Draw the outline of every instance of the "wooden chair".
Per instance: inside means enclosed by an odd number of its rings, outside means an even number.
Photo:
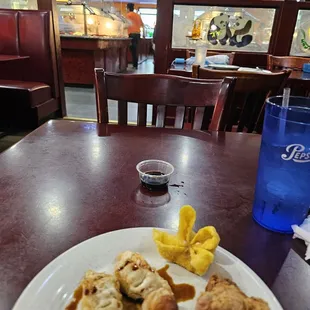
[[[118,101],[118,123],[121,125],[127,125],[127,102],[134,102],[138,103],[137,126],[146,126],[147,114],[147,104],[152,104],[157,106],[156,121],[156,127],[165,127],[165,122],[166,106],[175,106],[176,108],[174,127],[179,129],[183,128],[186,107],[195,107],[195,115],[191,129],[200,130],[202,125],[205,108],[207,106],[214,106],[214,111],[211,124],[208,130],[215,131],[222,130],[227,122],[225,111],[226,103],[233,90],[235,79],[231,78],[216,80],[201,81],[196,79],[165,75],[154,74],[150,75],[132,75],[107,73],[101,68],[96,68],[95,73],[96,99],[98,123],[109,123],[108,108],[108,99],[110,99]]]
[[[310,58],[297,57],[287,56],[278,56],[268,55],[267,62],[267,66],[269,70],[277,70],[290,69],[294,71],[302,71],[304,63],[310,63]],[[291,95],[298,96],[306,96],[306,97],[310,96],[310,90],[309,83],[304,83],[299,80],[290,79],[286,86],[291,88]]]
[[[300,71],[303,69],[303,65],[310,62],[310,58],[297,57],[287,56],[278,56],[268,55],[267,60],[267,66],[268,70],[272,70],[281,69],[279,70],[286,69],[290,69],[296,71]]]
[[[234,52],[228,53],[221,53],[207,50],[207,58],[208,56],[223,55],[227,55],[229,58],[229,65],[232,65],[234,61],[235,54]],[[195,51],[193,50],[186,50],[186,59],[195,56]]]
[[[260,133],[262,129],[263,117],[263,109],[266,97],[272,95],[276,95],[282,91],[291,72],[290,70],[285,70],[281,72],[270,74],[265,74],[253,72],[232,71],[212,70],[201,68],[197,65],[193,65],[193,78],[206,79],[222,79],[226,77],[237,77],[233,95],[230,102],[229,114],[235,116],[229,118],[229,122],[225,128],[226,131],[231,131],[235,122],[238,124],[237,131],[241,132],[246,129],[247,132],[251,132],[255,131]]]

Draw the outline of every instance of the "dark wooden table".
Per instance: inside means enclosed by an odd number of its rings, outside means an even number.
[[[292,88],[293,90],[295,89],[299,89],[303,90],[299,94],[297,91],[296,95],[306,95],[306,97],[308,92],[309,94],[310,88],[310,73],[308,73],[301,71],[292,71],[289,77],[287,82],[287,86]]]
[[[13,55],[8,55],[0,54],[0,62],[4,62],[15,61],[28,59],[31,57],[27,56],[23,56]]]
[[[64,251],[86,239],[116,229],[141,226],[154,226],[177,229],[179,208],[185,204],[191,204],[197,211],[196,229],[206,225],[215,225],[221,237],[221,245],[249,265],[272,289],[285,309],[303,310],[310,309],[309,297],[310,285],[310,267],[292,248],[291,236],[269,232],[254,222],[251,213],[260,141],[260,136],[235,133],[215,133],[211,135],[201,132],[166,129],[108,126],[91,123],[64,121],[50,121],[0,156],[0,310],[10,310],[24,288],[43,267]],[[168,161],[176,167],[170,184],[184,186],[169,186],[169,193],[164,195],[152,195],[141,188],[135,167],[138,162],[151,157]]]
[[[306,82],[310,83],[310,73],[308,73],[300,71],[292,71],[289,78],[290,81],[294,80],[295,81],[299,81]]]
[[[292,72],[288,80],[289,84],[295,83],[293,84],[297,86],[301,84],[301,83],[310,87],[310,73],[306,73],[301,71],[292,71]],[[169,73],[175,75],[185,76],[188,77],[192,77],[192,67],[190,66],[186,66],[177,64],[170,68]]]

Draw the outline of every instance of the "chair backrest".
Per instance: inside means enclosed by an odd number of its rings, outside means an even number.
[[[55,34],[53,29],[51,12],[47,11],[33,10],[18,10],[0,9],[0,54],[6,54],[24,56],[29,56],[28,60],[21,63],[16,68],[13,66],[7,67],[1,66],[0,74],[0,78],[6,79],[8,75],[12,79],[45,83],[51,86],[54,98],[59,98],[58,72],[57,69],[56,57]]]
[[[207,56],[223,55],[227,55],[229,58],[229,63],[227,64],[231,65],[233,64],[235,55],[235,52],[227,53],[221,53],[207,50],[207,52],[206,56],[209,57]],[[193,50],[186,50],[186,58],[194,57],[195,55],[195,51]]]
[[[303,69],[303,65],[310,62],[310,58],[297,57],[287,56],[278,56],[268,55],[267,62],[267,66],[268,70],[283,69],[290,69],[300,71]]]
[[[114,100],[118,101],[118,123],[121,125],[127,125],[127,102],[134,102],[138,103],[137,126],[146,126],[147,114],[146,104],[151,104],[157,106],[156,123],[156,127],[165,127],[166,106],[172,106],[176,107],[176,112],[174,126],[176,128],[183,128],[186,107],[191,107],[195,108],[195,114],[192,128],[196,130],[200,130],[203,122],[204,111],[206,106],[213,106],[214,110],[213,115],[209,129],[213,131],[222,130],[226,121],[224,110],[233,89],[235,79],[231,78],[227,78],[218,80],[209,80],[205,81],[189,78],[167,75],[154,74],[144,75],[131,75],[106,73],[102,68],[95,69],[97,114],[99,123],[109,123],[108,108],[108,99]]]
[[[238,125],[237,131],[242,131],[246,128],[247,132],[261,131],[261,112],[265,102],[265,99],[270,95],[276,95],[283,90],[284,87],[291,72],[290,70],[285,70],[281,72],[270,74],[265,74],[253,72],[235,71],[213,70],[205,69],[195,65],[193,67],[193,78],[206,79],[219,79],[227,77],[235,77],[236,81],[234,90],[234,94],[231,98],[230,107],[230,114],[234,114],[235,121]],[[229,123],[225,129],[228,131],[232,130],[234,123]]]

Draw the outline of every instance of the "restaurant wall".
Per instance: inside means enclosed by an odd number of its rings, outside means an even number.
[[[128,2],[111,2],[111,4],[113,3],[113,6],[119,11],[120,11],[122,15],[126,15],[127,12],[126,7],[127,9],[127,4]],[[158,7],[154,4],[142,3],[134,3],[135,7],[135,9],[144,8],[154,8]],[[101,3],[96,2],[88,1],[88,4],[92,6],[99,7],[97,6],[101,7]]]
[[[114,6],[119,10],[120,10],[123,15],[125,15],[127,11],[126,12],[127,4],[129,2],[114,2]],[[146,4],[140,3],[134,3],[136,11],[137,10],[141,8],[155,8],[158,6],[154,4],[150,4],[144,3]]]
[[[238,0],[158,0],[157,38],[161,38],[156,43],[155,68],[155,73],[166,73],[173,59],[177,57],[185,58],[185,54],[186,48],[181,49],[172,47],[173,23],[173,18],[175,14],[175,6],[183,5],[200,6],[236,7],[257,8],[272,8],[276,9],[268,51],[259,53],[256,52],[238,51],[235,58],[235,64],[246,66],[256,66],[265,67],[267,60],[267,54],[272,54],[281,56],[290,55],[293,36],[297,37],[295,26],[297,20],[297,16],[300,9],[305,9],[310,10],[310,3],[305,2],[274,0],[250,0],[248,1]],[[211,49],[216,51],[215,46]]]

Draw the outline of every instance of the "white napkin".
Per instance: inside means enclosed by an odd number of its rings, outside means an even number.
[[[240,67],[238,70],[238,71],[256,73],[268,74],[272,74],[272,72],[268,70],[261,69],[257,67],[257,68],[244,67]]]
[[[310,216],[308,216],[308,218],[299,226],[296,225],[292,225],[292,228],[294,232],[293,238],[298,238],[304,240],[307,246],[306,255],[305,254],[305,259],[308,260],[310,259]]]

